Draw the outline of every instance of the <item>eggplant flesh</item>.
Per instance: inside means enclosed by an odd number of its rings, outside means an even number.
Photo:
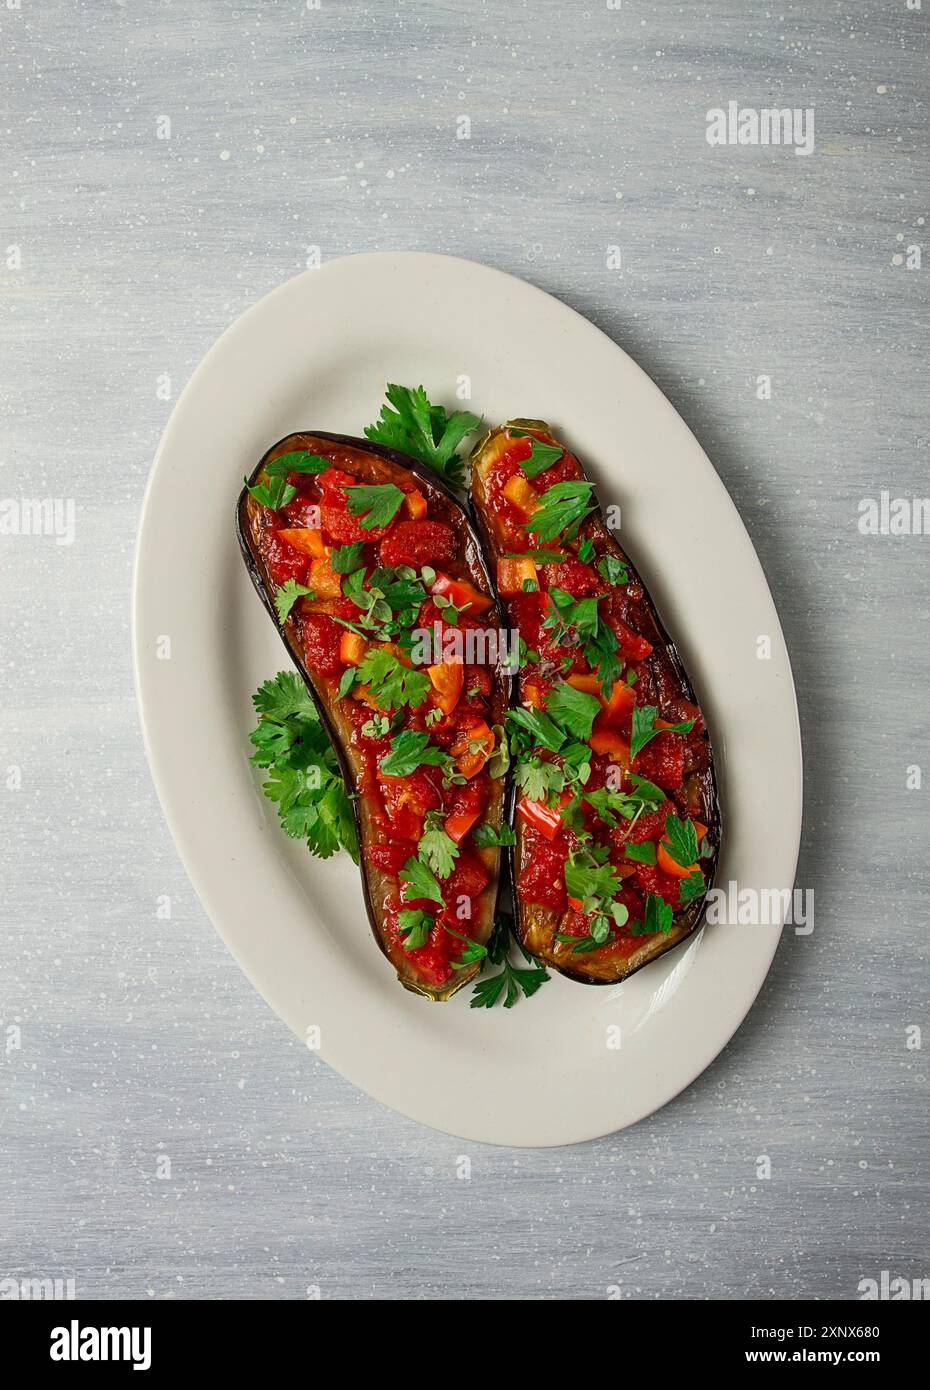
[[[427,981],[417,968],[416,952],[408,953],[395,933],[387,932],[386,919],[390,906],[396,911],[400,889],[397,877],[372,865],[368,852],[374,844],[385,844],[384,816],[370,787],[366,788],[366,760],[344,709],[346,699],[338,700],[335,681],[316,674],[302,641],[299,616],[304,603],[313,611],[326,611],[326,604],[302,599],[280,625],[274,600],[280,586],[270,577],[267,561],[268,532],[276,529],[278,515],[257,501],[248,488],[267,481],[267,466],[284,454],[301,450],[325,458],[332,467],[353,475],[359,484],[414,484],[426,501],[429,519],[444,522],[455,530],[458,542],[457,562],[444,568],[475,586],[493,603],[483,619],[489,628],[500,629],[500,614],[478,539],[466,509],[433,471],[407,455],[367,440],[323,431],[304,431],[282,438],[263,455],[239,496],[236,512],[237,535],[248,573],[311,697],[333,745],[352,802],[358,838],[364,902],[375,941],[395,969],[403,987],[433,1001],[445,1001],[475,978],[481,967],[481,959],[461,966],[441,985]],[[473,899],[474,913],[458,930],[485,946],[493,930],[502,882],[500,848],[471,849],[490,877],[486,888]],[[502,668],[491,667],[488,724],[502,726],[510,700],[510,678]],[[505,779],[491,777],[489,800],[481,819],[499,832],[504,817]]]
[[[629,937],[606,948],[576,952],[572,941],[558,940],[569,912],[525,900],[517,885],[530,860],[522,815],[513,817],[517,844],[509,851],[515,927],[520,944],[541,963],[574,980],[588,984],[619,983],[691,936],[701,925],[707,893],[713,885],[721,841],[721,817],[713,755],[709,738],[688,674],[634,565],[608,528],[601,506],[583,521],[577,537],[568,544],[562,539],[546,543],[576,558],[579,544],[586,539],[594,543],[594,563],[610,555],[623,564],[630,578],[625,585],[600,585],[616,593],[626,626],[652,644],[653,651],[639,665],[639,678],[634,687],[636,704],[656,706],[659,719],[679,723],[692,706],[698,722],[689,741],[688,762],[681,788],[665,794],[681,817],[686,814],[706,826],[705,855],[699,862],[705,878],[705,893],[675,911],[670,932]],[[585,481],[585,472],[574,454],[555,437],[546,421],[516,418],[484,435],[472,451],[472,506],[479,535],[493,570],[504,552],[513,553],[516,547],[502,541],[499,500],[493,493],[492,470],[515,438],[527,433],[543,443],[564,449],[563,457],[578,469],[567,476]],[[508,600],[502,596],[500,602],[513,626],[517,626]],[[526,530],[526,551],[539,544]],[[538,486],[544,490],[548,479],[545,471],[538,475]],[[529,670],[521,670],[521,690]]]

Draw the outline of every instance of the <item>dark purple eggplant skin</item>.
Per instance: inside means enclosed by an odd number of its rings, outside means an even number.
[[[249,486],[255,485],[267,463],[286,448],[312,449],[314,439],[359,451],[413,474],[427,497],[431,491],[440,493],[458,512],[466,532],[466,557],[483,581],[487,592],[495,601],[498,611],[489,610],[488,624],[499,623],[500,604],[467,506],[432,469],[402,452],[359,437],[317,430],[304,430],[292,432],[271,446],[259,461],[239,495],[236,507],[236,531],[242,556],[251,581],[290,658],[301,677],[332,744],[351,798],[360,850],[362,889],[369,924],[379,949],[390,960],[381,932],[371,872],[365,865],[366,832],[355,774],[338,730],[295,641],[293,622],[280,625],[274,603],[274,590],[252,545],[248,518]],[[481,963],[456,971],[450,984],[440,989],[398,974],[401,985],[418,995],[438,1003],[444,1001],[474,979]],[[498,903],[509,898],[500,850],[496,851],[496,871],[486,891],[493,904],[492,921],[496,918]],[[505,709],[511,704],[513,679],[498,670],[493,675]],[[509,782],[504,782],[501,801],[501,821],[506,821],[512,798]]]
[[[521,819],[510,813],[517,836],[517,846],[505,850],[509,860],[507,878],[510,887],[515,934],[522,947],[542,964],[575,981],[589,985],[617,985],[693,936],[703,922],[706,898],[714,884],[719,861],[723,822],[712,744],[708,733],[709,766],[702,776],[703,808],[702,822],[708,826],[707,840],[713,854],[701,862],[707,887],[705,895],[676,912],[669,937],[642,937],[644,945],[636,954],[635,961],[603,977],[588,973],[596,964],[594,959],[598,954],[575,956],[536,951],[527,943],[529,907],[520,900],[517,887],[521,838]],[[595,492],[598,509],[585,526],[596,529],[598,545],[617,557],[628,569],[630,581],[642,586],[644,625],[636,628],[656,649],[647,662],[665,663],[665,673],[674,684],[676,696],[685,698],[703,710],[676,647],[659,616],[657,609],[639,572],[607,526],[603,508]],[[541,420],[516,418],[482,436],[471,452],[472,474],[471,513],[487,559],[496,569],[497,545],[479,498],[484,494],[479,473],[481,457],[491,441],[510,426],[542,432],[578,460],[578,455],[553,434],[549,425]],[[502,612],[508,613],[508,604],[497,596]],[[582,476],[587,476],[579,459]]]

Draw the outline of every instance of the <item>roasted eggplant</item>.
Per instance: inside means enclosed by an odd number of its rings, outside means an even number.
[[[469,631],[500,630],[499,613],[476,534],[463,507],[435,474],[414,459],[366,440],[310,431],[283,438],[264,455],[238,499],[237,526],[242,553],[256,589],[292,657],[332,739],[355,809],[365,901],[375,939],[406,987],[433,1000],[445,1000],[477,975],[492,930],[501,875],[499,844],[505,797],[501,744],[511,681],[494,643],[467,641]]]
[[[520,633],[519,701],[509,717],[517,794],[513,867],[516,933],[525,949],[546,965],[582,983],[620,982],[691,935],[699,925],[718,859],[721,825],[713,758],[706,726],[686,672],[637,572],[612,534],[579,462],[541,420],[516,419],[484,436],[472,453],[472,497],[478,528],[508,621]]]

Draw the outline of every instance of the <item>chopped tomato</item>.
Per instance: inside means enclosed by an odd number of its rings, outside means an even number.
[[[301,584],[305,581],[308,565],[308,557],[280,538],[280,533],[272,533],[268,539],[264,554],[264,561],[270,577],[274,584],[280,586],[292,578]]]
[[[559,807],[551,807],[542,802],[531,800],[525,797],[521,797],[517,804],[517,812],[524,820],[548,840],[554,840],[562,828],[562,821]]]
[[[340,654],[342,635],[346,630],[331,617],[325,614],[302,611],[299,618],[301,639],[307,664],[312,670],[326,676],[338,675],[343,665]]]
[[[576,598],[586,597],[605,590],[605,584],[591,568],[574,558],[570,558],[553,566],[547,573],[548,584],[550,588],[561,588]]]
[[[461,698],[464,681],[463,664],[456,660],[445,660],[439,664],[428,666],[427,671],[435,692],[434,699],[437,706],[446,714],[451,713]]]
[[[330,505],[324,502],[321,506],[321,526],[323,535],[328,544],[342,546],[356,542],[377,542],[385,536],[387,528],[365,529],[360,520],[351,514],[344,505]]]
[[[469,779],[481,771],[495,747],[495,734],[485,720],[475,720],[464,726],[452,746],[451,751],[459,773]]]
[[[405,777],[396,777],[380,774],[380,778],[384,791],[388,812],[393,824],[395,814],[401,807],[407,807],[421,816],[440,807],[442,802],[442,796],[426,768],[420,767]]]
[[[548,842],[532,832],[527,835],[523,856],[523,865],[517,881],[517,888],[522,901],[546,907],[559,912],[564,910],[566,903],[566,894],[564,884],[564,872],[567,850],[565,841]]]
[[[464,685],[467,696],[472,696],[472,691],[481,696],[486,696],[490,694],[492,689],[492,676],[488,667],[474,664],[469,664],[464,667]]]
[[[434,596],[447,597],[457,609],[468,607],[469,613],[477,615],[483,613],[494,604],[491,597],[482,593],[467,580],[454,579],[440,572],[431,588],[431,592]]]
[[[418,846],[416,838],[403,839],[398,836],[389,843],[370,846],[367,851],[367,859],[372,866],[384,873],[397,877],[401,869],[408,859],[416,856]],[[393,835],[396,830],[393,822],[390,828]]]
[[[665,790],[672,791],[680,787],[684,778],[685,757],[687,745],[685,740],[680,734],[663,732],[652,739],[638,754],[635,760],[635,771]]]
[[[649,641],[638,634],[619,618],[613,617],[609,620],[618,641],[620,654],[625,658],[632,661],[641,661],[650,655],[653,650],[653,646]]]
[[[481,816],[486,806],[489,792],[488,778],[474,778],[464,785],[456,786],[447,817],[444,824],[446,832],[457,844],[461,841]]]
[[[524,592],[524,584],[528,582],[538,586],[538,573],[534,561],[530,558],[503,558],[497,561],[497,585],[499,593],[503,596],[511,597]]]
[[[666,873],[657,865],[637,864],[635,877],[640,888],[643,892],[652,892],[657,894],[666,902],[675,908],[679,907],[680,899],[680,882],[678,878]]]
[[[277,533],[281,538],[296,549],[307,555],[318,558],[328,555],[329,551],[324,542],[320,530],[308,527],[297,527],[293,528],[283,528]]]
[[[409,565],[415,567],[447,564],[453,562],[457,553],[457,538],[453,529],[444,523],[430,520],[416,521],[398,521],[380,545],[380,558],[383,566]]]

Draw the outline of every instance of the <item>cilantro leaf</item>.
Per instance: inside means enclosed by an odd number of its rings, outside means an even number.
[[[635,758],[645,745],[658,734],[666,732],[688,732],[694,727],[694,719],[660,728],[654,727],[658,712],[657,707],[648,705],[634,707],[632,714],[632,732],[630,748],[631,758]]]
[[[363,484],[347,485],[344,489],[349,514],[358,519],[363,529],[372,530],[385,527],[391,522],[404,501],[405,494],[395,484]]]
[[[681,866],[687,868],[698,859],[698,844],[695,826],[691,820],[682,820],[673,814],[667,814],[666,819],[666,849],[673,860]]]
[[[538,508],[523,526],[542,542],[552,541],[564,533],[565,539],[570,541],[574,538],[583,519],[596,509],[591,502],[593,484],[588,480],[560,482],[554,485],[541,495]]]
[[[391,383],[386,389],[387,405],[382,405],[378,422],[365,428],[364,435],[371,440],[401,450],[425,463],[454,487],[461,488],[464,484],[464,467],[456,452],[464,437],[479,427],[481,419],[469,412],[454,412],[450,416],[443,407],[432,405],[422,386],[411,388]]]
[[[529,459],[521,461],[519,466],[528,479],[534,479],[549,468],[563,456],[565,450],[559,446],[553,446],[542,443],[534,438],[531,445],[531,455]]]
[[[286,477],[289,472],[309,474],[317,474],[323,472],[332,467],[330,461],[322,457],[303,450],[289,452],[280,456],[264,466],[264,472],[271,477]]]
[[[360,569],[364,563],[365,542],[357,541],[334,549],[331,555],[330,562],[334,572],[340,574],[350,574]]]
[[[314,598],[314,591],[298,583],[294,578],[287,580],[276,592],[274,596],[274,603],[278,615],[279,623],[283,625],[298,599],[304,596]]]
[[[400,871],[399,878],[408,890],[405,895],[407,899],[429,899],[442,905],[443,900],[441,887],[432,871],[419,859],[410,857]]]
[[[434,918],[421,909],[406,909],[398,912],[398,926],[404,938],[404,950],[409,952],[424,946],[434,925]]]
[[[429,733],[411,730],[403,730],[391,740],[391,751],[381,760],[380,769],[385,776],[406,777],[421,765],[441,766],[449,762],[450,755],[436,746],[429,746]]]
[[[591,737],[594,719],[601,709],[600,701],[595,697],[575,688],[565,681],[551,690],[546,701],[546,709],[555,720],[577,738],[586,741]]]
[[[248,478],[244,478],[244,484],[249,492],[259,504],[271,510],[276,511],[288,505],[297,496],[297,490],[293,485],[287,484],[284,478],[272,476],[267,482],[261,482],[255,485],[250,484]]]
[[[258,715],[266,715],[277,721],[283,721],[295,715],[302,715],[314,720],[318,719],[316,708],[302,679],[295,671],[280,672],[276,677],[263,683],[251,698]]]

